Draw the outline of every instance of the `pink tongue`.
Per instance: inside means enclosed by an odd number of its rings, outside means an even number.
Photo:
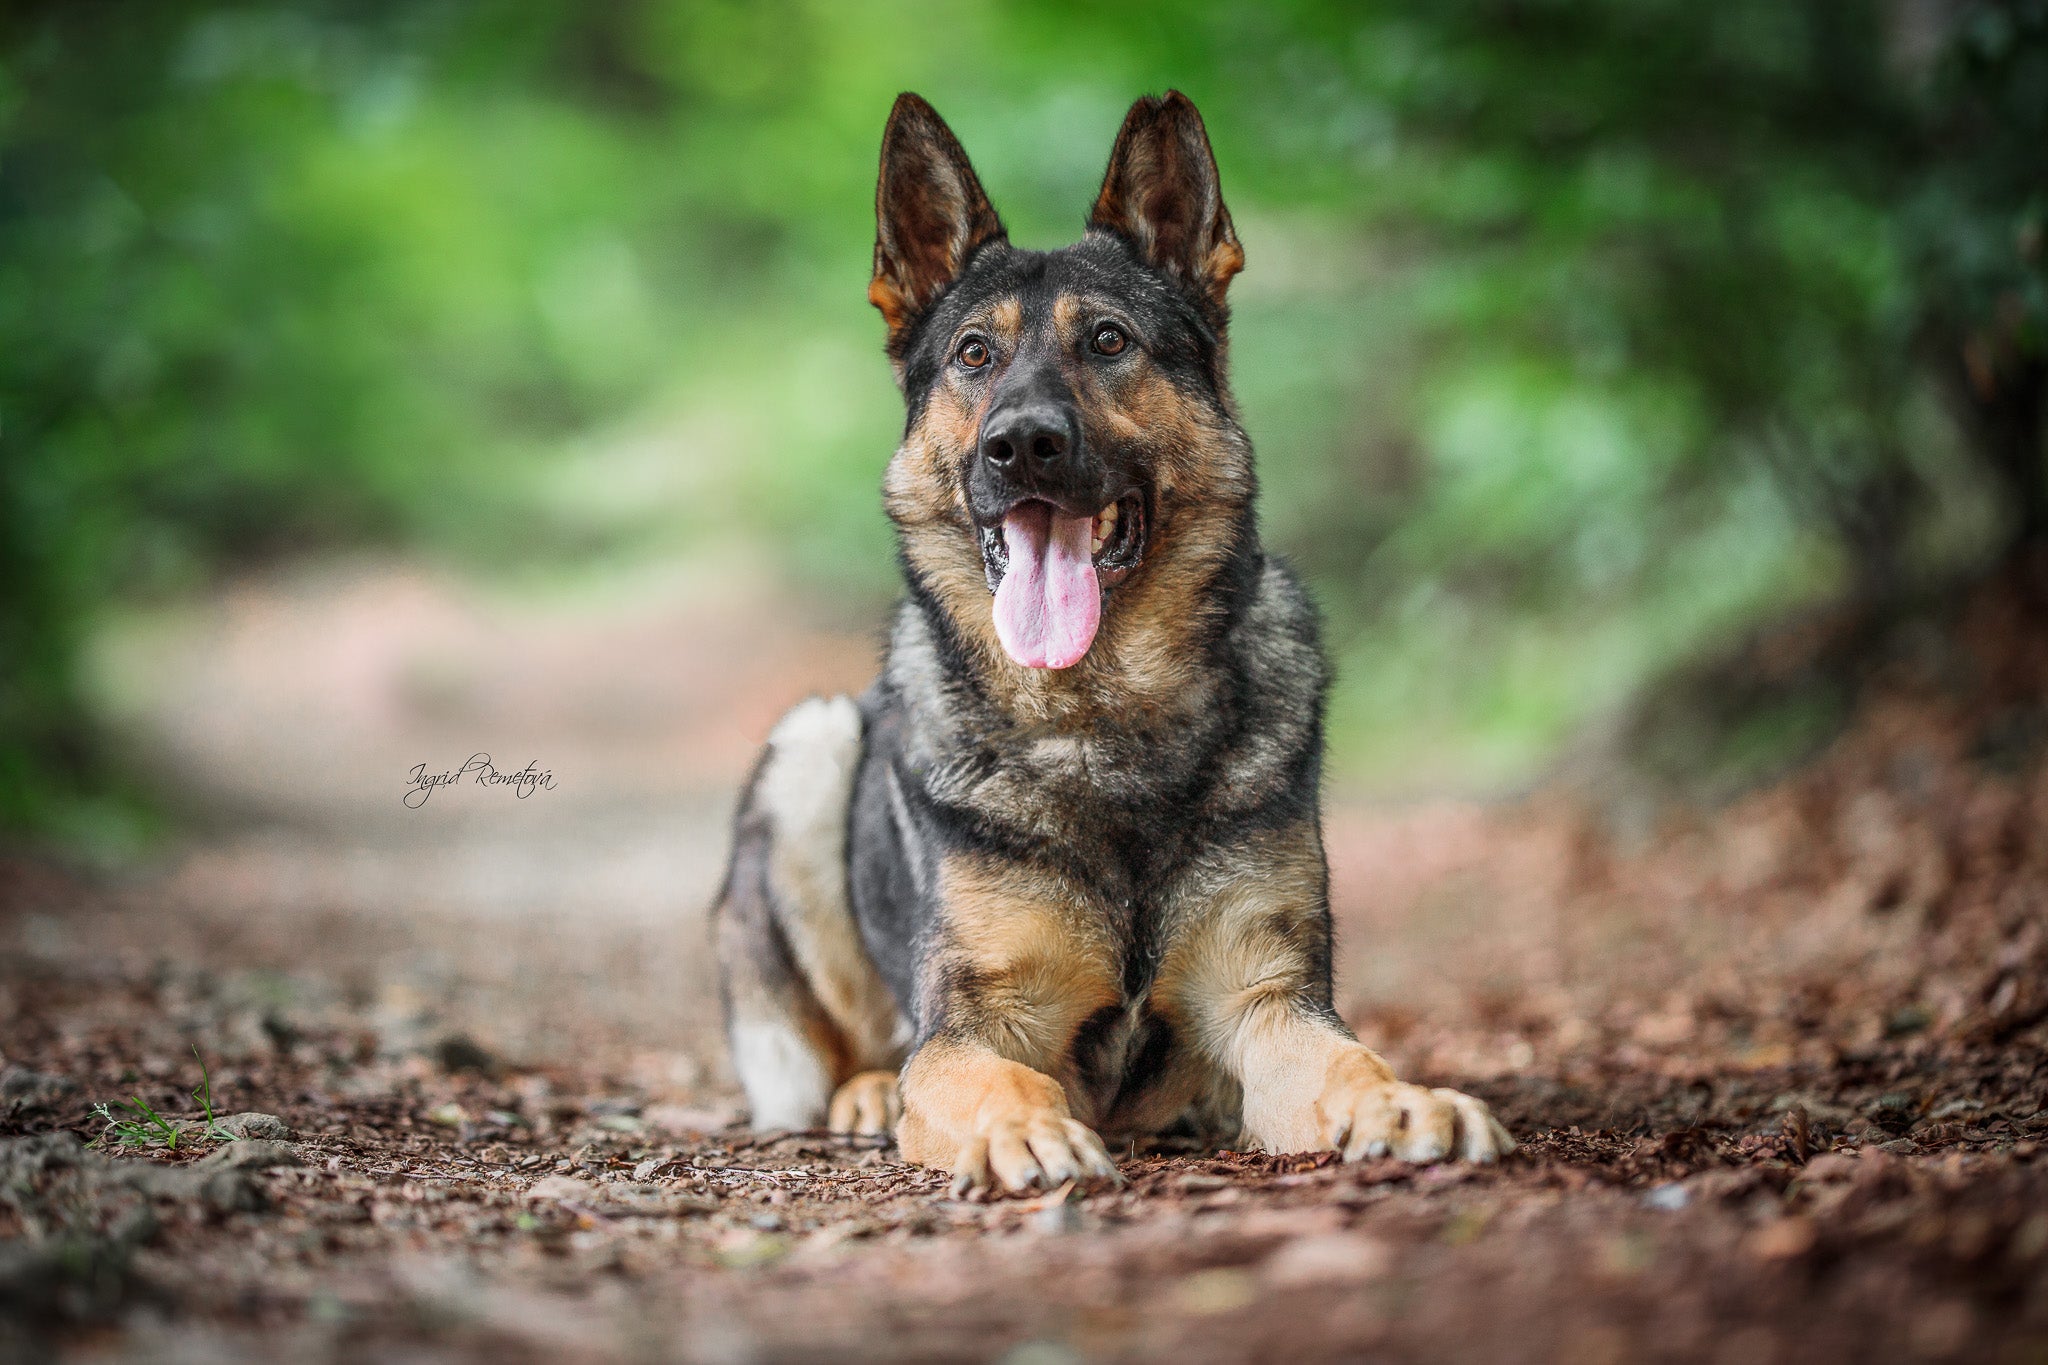
[[[1099,625],[1100,594],[1091,556],[1092,516],[1065,517],[1043,502],[1028,502],[1012,510],[1005,518],[1004,529],[1008,550],[1008,566],[994,599],[994,617],[999,639],[1013,660],[1026,667],[1064,669],[1078,662],[1088,651]]]

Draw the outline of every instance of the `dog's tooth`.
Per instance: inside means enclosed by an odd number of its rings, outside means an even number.
[[[1118,520],[1117,505],[1113,503],[1103,509],[1094,520],[1093,529],[1092,549],[1095,553],[1100,551],[1113,533]]]

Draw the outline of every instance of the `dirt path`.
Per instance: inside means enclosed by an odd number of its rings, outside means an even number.
[[[867,625],[795,620],[779,605],[713,600],[683,579],[600,603],[491,600],[417,572],[363,568],[245,589],[202,616],[131,631],[108,646],[109,691],[133,740],[206,817],[167,857],[110,883],[16,859],[0,876],[0,1355],[122,1359],[1313,1359],[2034,1359],[2048,1342],[2048,776],[2044,632],[2005,598],[1988,597],[1958,634],[1968,677],[1888,677],[1851,733],[1806,773],[1711,816],[1674,816],[1626,848],[1562,799],[1331,810],[1342,1006],[1364,1035],[1419,1077],[1484,1094],[1526,1145],[1498,1169],[1406,1167],[1125,1146],[1123,1188],[967,1204],[878,1144],[739,1130],[717,1052],[702,929],[732,784],[778,709],[812,688],[858,686],[870,665]],[[91,1105],[127,1095],[187,1115],[205,1056],[218,1110],[272,1114],[291,1131],[282,1148],[183,1138],[177,1150],[107,1145]],[[403,806],[410,768],[453,769],[475,752],[553,772],[552,790],[458,787]]]

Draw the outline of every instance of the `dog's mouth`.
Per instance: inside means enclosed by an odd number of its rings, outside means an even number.
[[[1025,500],[1010,508],[998,523],[978,527],[984,570],[993,596],[998,637],[1013,660],[1026,667],[1064,669],[1085,656],[1098,628],[1103,597],[1141,563],[1147,542],[1147,509],[1142,491],[1133,489],[1093,514],[1072,515],[1044,500]]]
[[[1133,489],[1098,511],[1090,521],[1090,559],[1103,587],[1113,587],[1140,563],[1145,546],[1145,507],[1142,492]],[[1076,521],[1042,500],[1026,500],[1006,514],[1001,522],[977,527],[987,580],[992,593],[998,592],[1011,563],[1009,533],[1011,519],[1021,512],[1041,518],[1047,512],[1060,521]]]

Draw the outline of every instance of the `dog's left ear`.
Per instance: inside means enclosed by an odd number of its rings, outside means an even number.
[[[1100,192],[1089,217],[1089,228],[1112,231],[1128,240],[1150,264],[1179,279],[1215,314],[1220,316],[1229,280],[1243,267],[1244,257],[1223,199],[1213,154],[1199,111],[1185,95],[1171,90],[1163,98],[1146,96],[1132,105],[1114,147]]]

